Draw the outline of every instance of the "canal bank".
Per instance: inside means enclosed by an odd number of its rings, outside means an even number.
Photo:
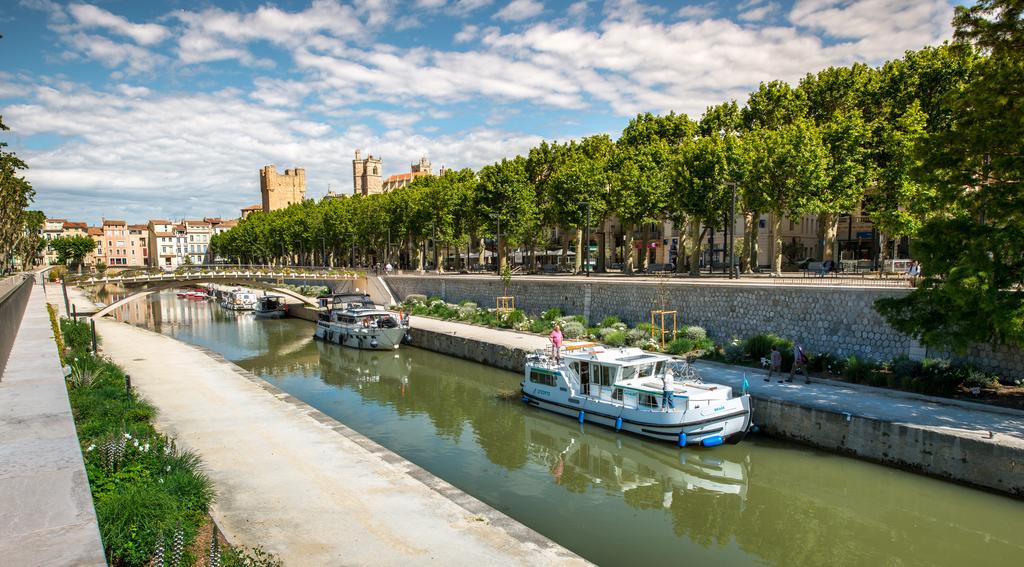
[[[740,391],[746,378],[753,403],[755,423],[765,432],[776,437],[952,481],[961,482],[1024,499],[1024,412],[1003,408],[817,379],[811,385],[764,383],[765,372],[699,360],[697,368],[708,381],[726,384]],[[527,353],[549,346],[546,338],[535,335],[413,316],[412,342],[415,346],[521,373]]]
[[[289,565],[356,564],[584,564],[578,556],[292,396],[213,353],[146,330],[108,320],[97,321],[104,352],[125,369],[140,392],[160,410],[156,422],[162,430],[202,456],[219,493],[212,514],[232,544],[262,545]]]

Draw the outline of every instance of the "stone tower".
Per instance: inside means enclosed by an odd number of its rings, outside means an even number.
[[[431,163],[427,157],[423,156],[420,159],[418,164],[411,164],[411,173],[424,173],[428,175],[433,175]]]
[[[286,169],[283,175],[277,175],[275,166],[268,165],[260,169],[260,185],[263,211],[267,212],[285,208],[290,205],[304,201],[306,188],[304,168]]]
[[[382,160],[369,155],[364,159],[361,158],[361,152],[357,149],[355,152],[355,157],[353,161],[353,177],[354,193],[363,195],[378,194],[383,193],[382,182]]]

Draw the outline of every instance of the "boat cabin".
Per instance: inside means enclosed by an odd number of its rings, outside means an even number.
[[[319,307],[326,309],[339,309],[366,308],[374,308],[375,305],[369,295],[365,293],[339,293],[335,294],[324,295],[317,298]]]

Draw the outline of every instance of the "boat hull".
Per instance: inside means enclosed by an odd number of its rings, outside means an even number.
[[[398,349],[406,334],[408,328],[400,327],[389,328],[373,327],[365,327],[353,328],[318,320],[313,337],[332,343],[350,347],[368,350],[391,350]]]
[[[275,310],[263,311],[256,309],[254,313],[257,318],[268,319],[280,319],[285,317],[287,311],[281,310]]]
[[[744,437],[751,424],[751,409],[749,396],[745,395],[720,402],[702,410],[674,411],[645,411],[618,406],[583,396],[570,397],[564,402],[548,399],[544,390],[525,386],[522,391],[526,403],[537,408],[578,419],[582,410],[584,421],[613,428],[622,420],[620,430],[647,437],[678,443],[681,434],[686,434],[685,445],[697,445],[720,436],[723,442],[736,443]]]

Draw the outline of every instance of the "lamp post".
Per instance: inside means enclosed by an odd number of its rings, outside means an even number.
[[[585,204],[587,209],[585,233],[584,252],[584,270],[586,274],[586,277],[590,277],[590,271],[589,258],[591,215],[591,203],[587,201],[582,204]]]
[[[285,245],[284,241],[281,241],[281,258],[282,264],[283,266],[286,260],[285,249]]]
[[[391,234],[391,230],[390,225],[387,229],[387,239],[385,264],[390,264],[390,256]]]
[[[725,184],[731,188],[731,208],[729,224],[730,228],[729,237],[729,279],[739,279],[739,272],[735,264],[735,220],[737,197],[736,186],[736,182],[729,181]]]

